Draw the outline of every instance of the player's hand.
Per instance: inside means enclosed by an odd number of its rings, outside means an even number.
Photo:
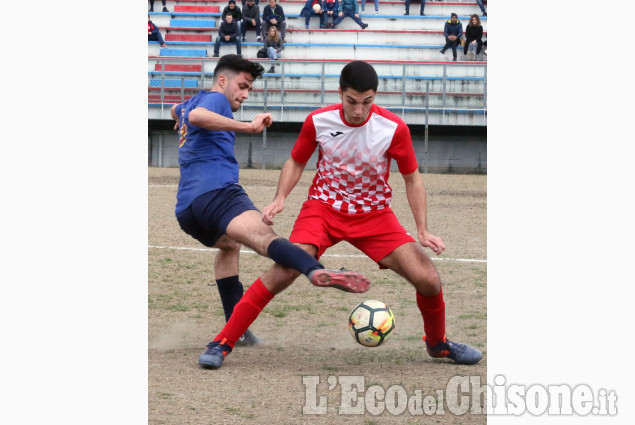
[[[439,255],[445,250],[445,246],[441,238],[426,232],[419,232],[419,240],[421,245],[425,247],[430,248],[435,254]]]
[[[258,114],[251,123],[252,127],[252,130],[247,132],[253,134],[262,132],[265,128],[271,126],[273,122],[273,117],[269,112],[264,114]]]
[[[274,200],[274,201],[263,209],[262,217],[262,221],[269,226],[274,225],[273,219],[276,215],[284,210],[284,201],[278,201]]]
[[[356,12],[356,14],[354,14],[355,18],[359,18],[359,16]]]
[[[343,16],[343,12],[339,12],[339,16]]]
[[[177,131],[179,130],[179,123],[180,122],[176,121],[173,129]]]

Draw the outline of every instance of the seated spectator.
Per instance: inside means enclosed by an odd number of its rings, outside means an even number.
[[[483,0],[476,0],[477,4],[478,4],[480,9],[482,13],[482,16],[486,17],[487,15],[487,13],[484,4],[483,5]]]
[[[256,41],[262,41],[262,38],[260,38],[260,10],[257,5],[254,4],[254,0],[247,0],[247,5],[243,9],[243,21],[240,26],[240,32],[242,33],[243,37],[242,41],[248,41],[245,37],[249,28],[254,28],[256,31]]]
[[[420,9],[420,16],[425,16],[424,11],[426,0],[420,0],[421,4]],[[405,11],[404,15],[409,15],[409,9],[411,0],[405,0]]]
[[[300,13],[300,17],[301,16],[305,17],[305,29],[308,29],[311,16],[318,16],[320,20],[320,28],[324,28],[324,17],[325,17],[323,4],[322,0],[307,0],[305,4]],[[318,5],[320,8],[318,12],[315,11],[314,6]]]
[[[284,11],[282,6],[276,4],[276,0],[268,0],[268,5],[264,7],[262,17],[262,31],[263,37],[267,37],[270,26],[276,26],[281,35],[283,41],[285,40],[286,26]]]
[[[227,14],[231,14],[233,18],[233,21],[238,25],[242,18],[242,14],[240,8],[236,6],[236,1],[234,0],[229,0],[228,4],[229,5],[224,8],[222,15],[222,21],[225,21],[225,18]]]
[[[161,0],[163,7],[162,13],[163,12],[169,12],[169,11],[166,6],[166,0]],[[155,0],[149,0],[150,6],[149,12],[154,12],[154,8],[153,8]]]
[[[483,33],[483,28],[481,24],[479,16],[476,14],[471,15],[469,24],[466,27],[465,35],[466,37],[466,42],[464,48],[464,54],[467,55],[468,60],[475,60],[475,55],[481,52],[483,43],[482,39]]]
[[[367,28],[368,24],[362,22],[358,14],[359,10],[356,0],[342,0],[340,4],[340,9],[337,18],[333,22],[333,27],[337,26],[341,21],[347,17],[351,18],[363,29]]]
[[[161,47],[163,48],[167,47],[159,30],[157,26],[151,21],[149,15],[148,17],[148,41],[158,41]]]
[[[463,33],[462,23],[458,19],[457,13],[451,13],[451,19],[445,23],[444,28],[444,34],[446,42],[444,46],[440,51],[443,55],[449,47],[451,48],[453,53],[453,61],[457,61],[457,51],[456,49],[460,42],[460,38],[462,37]]]
[[[250,28],[254,28],[256,32],[258,42],[262,41],[261,36],[261,28],[260,11],[258,6],[254,4],[254,0],[246,0],[246,6],[244,6],[242,13],[242,21],[241,25],[242,41],[245,42],[246,40],[246,31]]]
[[[270,60],[276,60],[281,57],[281,53],[284,48],[284,45],[276,27],[272,25],[269,29],[269,31],[264,43],[264,46],[267,51],[267,55]],[[273,63],[267,73],[271,73],[275,72],[275,67]]]
[[[323,0],[323,9],[325,13],[324,24],[326,28],[333,28],[333,22],[336,18],[338,16],[339,2],[338,0]],[[332,21],[329,23],[329,19]]]
[[[238,28],[238,24],[234,21],[231,13],[228,13],[225,17],[225,19],[220,26],[218,30],[219,34],[216,39],[214,48],[214,52],[213,57],[219,57],[219,51],[221,42],[235,42],[236,45],[237,55],[242,58],[241,51],[241,44],[240,33]]]
[[[379,14],[378,13],[379,0],[374,0],[375,10],[375,14]],[[361,0],[361,7],[363,13],[365,10],[365,6],[366,0]],[[424,1],[426,0],[421,0]]]

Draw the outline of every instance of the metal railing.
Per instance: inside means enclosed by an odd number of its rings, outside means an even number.
[[[397,114],[408,124],[428,125],[487,126],[487,65],[481,64],[372,62],[379,76],[379,86],[375,103]],[[311,111],[324,106],[340,102],[338,91],[340,70],[349,61],[280,61],[258,60],[267,71],[273,65],[276,70],[272,73],[265,72],[261,80],[256,81],[250,97],[235,114],[235,119],[250,120],[257,114],[265,110],[274,114],[277,121],[302,122]],[[148,115],[150,119],[171,119],[169,111],[172,104],[183,102],[202,90],[210,90],[213,84],[213,70],[218,59],[208,58],[149,58],[148,85]],[[166,71],[167,67],[174,64],[196,66],[198,71]]]

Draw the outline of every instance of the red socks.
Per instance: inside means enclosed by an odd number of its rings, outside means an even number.
[[[424,296],[417,292],[416,294],[417,304],[423,318],[426,341],[431,348],[443,341],[445,334],[445,304],[443,298],[442,288],[436,296]]]
[[[219,341],[225,338],[225,342],[233,349],[236,342],[256,319],[262,310],[274,297],[264,285],[259,277],[248,289],[244,294],[239,302],[235,306],[232,314],[222,331],[214,338],[214,341]]]

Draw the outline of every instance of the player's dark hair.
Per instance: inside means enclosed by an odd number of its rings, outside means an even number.
[[[222,56],[218,62],[214,70],[214,82],[217,81],[217,78],[223,70],[230,70],[237,73],[244,72],[251,74],[254,80],[262,76],[264,72],[263,66],[256,62],[252,62],[246,59],[244,59],[234,54]]]
[[[362,61],[354,61],[349,63],[342,69],[339,82],[342,91],[351,88],[361,93],[370,90],[377,91],[378,85],[378,77],[374,68],[366,62]]]

